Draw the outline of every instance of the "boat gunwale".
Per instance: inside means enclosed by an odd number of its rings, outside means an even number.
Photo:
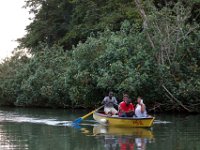
[[[143,117],[139,118],[135,117],[124,117],[114,116],[110,116],[100,113],[96,111],[94,113],[95,115],[107,118],[117,119],[128,120],[144,120],[155,119],[155,117]]]

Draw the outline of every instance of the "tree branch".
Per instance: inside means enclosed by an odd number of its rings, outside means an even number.
[[[140,0],[135,0],[135,3],[139,11],[141,16],[143,19],[143,25],[144,29],[148,28],[148,19],[143,7],[142,8],[142,4]],[[149,33],[148,32],[147,30],[147,37],[153,49],[155,48],[155,45]]]
[[[171,94],[173,93],[169,92],[169,91],[163,84],[162,86],[167,93],[172,97],[174,101],[180,105],[181,107],[189,112],[193,112],[189,109],[184,105],[183,105],[181,101],[180,101]]]

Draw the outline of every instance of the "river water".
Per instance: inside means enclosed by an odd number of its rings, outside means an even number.
[[[0,150],[73,150],[200,150],[200,115],[154,114],[156,118],[153,127],[149,129],[143,128],[110,128],[101,126],[90,117],[83,121],[80,126],[72,127],[71,124],[73,120],[88,113],[89,111],[54,109],[6,108],[0,108]]]

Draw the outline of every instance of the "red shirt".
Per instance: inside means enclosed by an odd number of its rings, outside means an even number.
[[[124,101],[119,104],[120,111],[129,112],[130,111],[134,111],[134,106],[131,102],[128,106]]]

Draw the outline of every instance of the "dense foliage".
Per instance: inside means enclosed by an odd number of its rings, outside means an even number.
[[[84,1],[80,0],[70,0],[66,1],[50,0],[45,1],[35,0],[28,0],[27,5],[36,16],[33,21],[27,28],[28,32],[26,36],[20,39],[20,47],[28,49],[32,55],[29,57],[21,50],[16,51],[14,56],[4,61],[0,66],[0,103],[4,105],[27,106],[56,107],[90,107],[99,105],[104,96],[110,90],[114,91],[120,102],[123,92],[128,92],[134,101],[139,94],[143,97],[150,111],[170,111],[174,110],[192,112],[200,112],[200,33],[198,12],[199,4],[197,0],[189,4],[185,1],[173,3],[170,1],[167,3],[163,1],[150,1],[110,0],[106,2],[89,0]]]
[[[30,13],[34,13],[35,17],[33,21],[27,28],[28,34],[24,37],[18,40],[21,44],[20,48],[27,48],[34,52],[38,49],[36,49],[39,43],[44,42],[51,46],[55,44],[62,46],[66,49],[71,49],[72,45],[76,45],[80,41],[84,42],[89,35],[93,32],[103,31],[107,27],[108,27],[114,30],[119,30],[121,22],[126,19],[130,20],[131,22],[139,20],[139,16],[135,9],[133,9],[135,3],[131,0],[111,0],[103,2],[100,0],[62,0],[64,1],[56,0],[48,0],[44,1],[38,0],[27,0],[26,7],[32,8],[31,9]]]

